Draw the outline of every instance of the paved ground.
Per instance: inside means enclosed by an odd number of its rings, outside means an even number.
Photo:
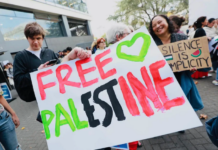
[[[14,108],[17,113],[20,119],[21,124],[19,128],[16,130],[19,142],[22,146],[22,150],[48,150],[47,145],[44,134],[40,132],[43,130],[42,125],[35,120],[38,112],[38,107],[36,102],[26,103],[22,101],[19,98],[9,104]],[[185,134],[181,134],[177,133],[166,135],[142,141],[143,147],[138,150],[218,150],[210,141],[205,130],[205,127],[194,128],[196,129],[187,130]],[[218,115],[218,87],[211,84],[213,77],[209,77],[211,78],[197,80],[200,82],[197,86],[204,103],[205,107],[204,109],[198,112],[198,114],[203,113],[207,114],[209,118],[214,117]],[[203,125],[205,122],[203,119],[202,121]],[[22,127],[26,127],[23,129],[22,131]]]

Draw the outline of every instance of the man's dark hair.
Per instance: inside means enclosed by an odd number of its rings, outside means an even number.
[[[27,37],[32,38],[37,35],[42,35],[43,39],[45,37],[46,31],[36,22],[31,22],[33,23],[28,23],[25,28],[24,31],[24,33],[27,39],[29,38]]]
[[[67,47],[66,49],[67,51],[71,51],[72,49],[72,47]]]
[[[216,18],[211,18],[207,21],[210,23],[212,23],[215,19]]]
[[[157,37],[154,32],[152,26],[152,22],[155,17],[159,16],[165,19],[168,24],[168,29],[170,33],[174,33],[174,27],[172,21],[170,21],[170,19],[165,15],[157,15],[153,17],[150,23],[149,29],[150,33],[153,38],[156,37]]]
[[[64,48],[63,53],[66,53],[67,51],[67,49],[65,49]]]
[[[205,16],[201,16],[203,17],[199,17],[196,22],[196,27],[198,28],[202,28],[202,24],[206,19],[208,17]]]

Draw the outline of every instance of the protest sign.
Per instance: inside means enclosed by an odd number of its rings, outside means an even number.
[[[191,68],[195,68],[199,69],[204,68],[208,68],[212,66],[208,45],[207,37],[202,37],[200,38],[195,38],[195,39],[179,41],[174,43],[162,45],[163,46],[158,46],[158,47],[164,56],[166,60],[170,66],[173,71],[173,72],[177,72],[186,70],[190,70]]]
[[[218,36],[214,37],[213,37],[211,41],[209,41],[209,50],[211,53],[211,51],[215,52],[217,50],[218,46]]]
[[[74,60],[35,72],[31,73],[31,77],[35,94],[41,114],[49,150],[67,150],[71,149],[80,150],[92,150],[130,142],[158,136],[196,127],[202,125],[197,116],[180,87],[171,69],[165,60],[162,54],[154,42],[146,28],[142,28],[129,35],[119,42],[114,44],[102,51],[98,51],[91,58],[84,60]]]

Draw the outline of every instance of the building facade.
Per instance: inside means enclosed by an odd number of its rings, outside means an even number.
[[[36,22],[40,24],[47,32],[43,45],[43,47],[47,47],[57,52],[63,50],[67,47],[72,47],[79,46],[85,48],[90,47],[93,37],[90,26],[91,17],[88,12],[85,0],[0,0],[0,53],[4,54],[0,56],[0,62],[13,62],[14,57],[16,53],[28,47],[28,43],[24,34],[24,29],[27,23]]]

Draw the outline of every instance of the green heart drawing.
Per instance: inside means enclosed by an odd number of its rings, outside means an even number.
[[[151,43],[151,39],[150,36],[142,32],[138,32],[140,33],[135,34],[131,40],[132,41],[125,41],[118,44],[116,53],[117,53],[118,58],[123,59],[125,59],[131,61],[139,62],[143,62],[145,57],[147,54],[149,47]],[[122,52],[121,51],[122,46],[124,46],[124,45],[128,47],[130,47],[135,43],[138,38],[141,38],[139,37],[143,38],[144,42],[140,52],[138,56],[133,55],[129,55]]]

